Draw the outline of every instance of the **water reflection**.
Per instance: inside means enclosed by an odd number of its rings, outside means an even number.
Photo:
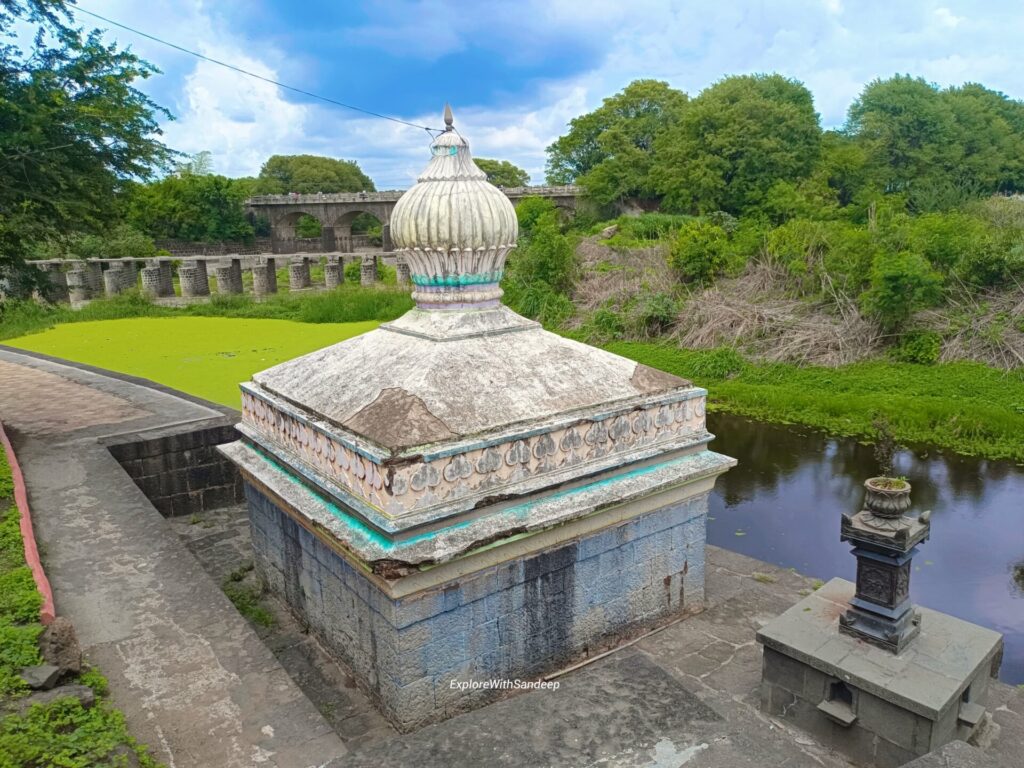
[[[863,499],[863,480],[878,473],[871,449],[851,439],[830,438],[807,428],[766,424],[721,414],[709,414],[709,428],[718,436],[712,448],[739,459],[739,465],[719,480],[710,505],[709,542],[826,580],[837,575],[852,580],[856,564],[848,546],[839,542],[840,513],[858,510]],[[913,484],[914,511],[932,510],[932,538],[922,546],[915,560],[912,592],[915,602],[1003,632],[1006,646],[1000,678],[1011,683],[1024,683],[1024,468],[1009,462],[983,460],[924,450],[902,450],[895,459],[894,470]]]

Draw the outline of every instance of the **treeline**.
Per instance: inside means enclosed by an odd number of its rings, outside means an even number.
[[[943,90],[918,78],[899,76],[869,83],[851,106],[842,129],[823,131],[808,88],[796,81],[774,74],[727,77],[692,98],[661,81],[637,80],[594,111],[571,121],[568,132],[548,147],[548,182],[581,184],[597,203],[609,204],[626,200],[657,200],[664,212],[696,214],[724,211],[733,215],[762,215],[777,223],[794,216],[842,214],[863,220],[880,196],[894,197],[912,213],[951,209],[978,197],[1024,191],[1024,104],[975,83]]]
[[[511,297],[520,310],[557,325],[574,316],[575,327],[597,328],[603,338],[644,338],[673,330],[687,302],[721,277],[738,277],[758,268],[772,277],[770,289],[811,303],[826,313],[858,313],[913,360],[935,360],[943,343],[943,334],[916,321],[920,310],[958,306],[984,313],[989,295],[1021,291],[1024,269],[1024,104],[977,84],[942,89],[915,78],[899,76],[870,83],[851,107],[842,129],[823,131],[809,91],[801,84],[774,74],[728,77],[692,98],[652,79],[634,82],[593,112],[572,120],[568,132],[548,148],[548,182],[583,185],[593,207],[568,226],[551,212],[527,218],[521,253],[513,257]],[[665,266],[676,281],[636,279],[626,295],[611,295],[591,316],[580,319],[581,309],[568,301],[583,276],[578,265],[564,263],[562,238],[569,243],[604,230],[609,246],[663,246]],[[988,344],[1002,344],[1003,327],[1016,340],[1024,330],[1024,317],[992,311]],[[545,261],[560,267],[555,281],[535,266]],[[621,271],[632,267],[608,260],[590,268]],[[634,207],[634,215],[601,221],[623,207]],[[949,318],[949,325],[970,325],[978,318]],[[1015,364],[1016,348],[995,356]]]

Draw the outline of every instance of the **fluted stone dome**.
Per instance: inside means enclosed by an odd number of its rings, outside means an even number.
[[[515,211],[507,196],[487,181],[486,176],[473,162],[467,140],[454,131],[451,110],[445,107],[446,130],[431,145],[432,158],[415,185],[399,198],[391,218],[391,234],[398,252],[408,263],[415,288],[413,298],[422,309],[455,309],[467,306],[491,306],[497,304],[502,294],[499,284],[507,255],[516,243],[518,228]]]

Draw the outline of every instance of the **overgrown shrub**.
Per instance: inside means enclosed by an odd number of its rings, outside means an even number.
[[[557,208],[554,202],[546,198],[534,196],[529,196],[521,199],[515,209],[521,235],[529,235],[537,224],[543,219],[553,224],[557,221]]]
[[[669,262],[685,282],[701,282],[709,280],[720,274],[728,264],[728,236],[723,228],[704,220],[691,220],[681,228],[671,243],[669,257]]]
[[[932,331],[913,331],[903,335],[897,344],[890,351],[891,356],[895,361],[929,365],[938,361],[941,352],[942,338],[939,333]]]
[[[894,254],[883,252],[876,256],[871,271],[870,288],[860,296],[862,310],[875,317],[881,328],[888,332],[897,331],[916,309],[934,305],[941,296],[942,278],[921,255],[905,252]]]

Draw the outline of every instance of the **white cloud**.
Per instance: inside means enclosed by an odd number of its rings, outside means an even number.
[[[523,0],[517,3],[470,4],[453,0],[391,1],[375,4],[375,25],[350,32],[391,51],[402,50],[411,66],[489,39],[509,55],[531,56],[540,39],[600,39],[604,57],[585,73],[539,85],[529,97],[497,107],[459,103],[457,87],[452,97],[458,128],[469,138],[475,155],[508,159],[529,170],[535,182],[542,181],[546,146],[563,132],[570,118],[592,109],[635,78],[658,77],[692,94],[729,74],[776,71],[807,83],[826,127],[840,125],[853,98],[874,78],[909,72],[947,86],[975,80],[1017,97],[1024,96],[1024,69],[1017,66],[1018,35],[1024,14],[1015,1],[993,2],[979,15],[966,0],[865,1],[846,9],[840,0],[777,0],[769,4],[704,0],[665,3],[661,0]],[[179,84],[171,107],[180,119],[166,126],[168,143],[186,152],[212,151],[216,171],[232,175],[254,174],[270,154],[308,152],[356,159],[381,188],[408,186],[427,161],[426,135],[408,127],[366,118],[318,103],[295,103],[276,87],[172,52],[154,43],[118,33],[148,59],[166,63],[169,81]],[[237,33],[230,19],[248,8],[239,2],[219,3],[215,11],[202,0],[159,0],[143,5],[124,0],[92,1],[97,12],[198,48],[206,54],[276,78],[295,61],[262,40],[246,40]],[[398,104],[394,113],[415,123],[439,124],[439,114],[411,115]]]

